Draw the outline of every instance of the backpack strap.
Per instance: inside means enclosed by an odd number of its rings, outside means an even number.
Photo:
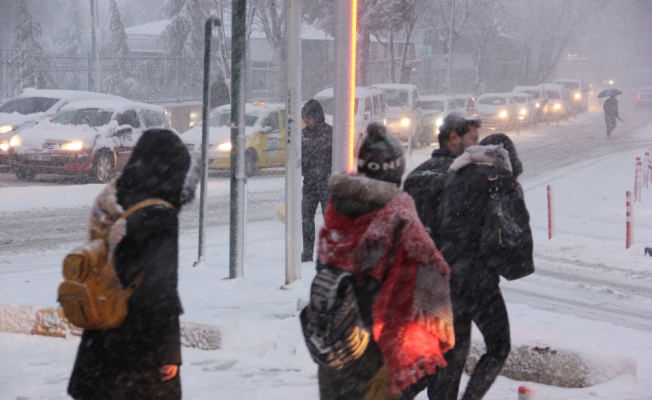
[[[176,211],[175,207],[170,203],[162,199],[152,198],[153,199],[148,199],[135,204],[125,211],[118,219],[125,219],[135,212],[143,208],[155,205],[163,205],[171,209]]]

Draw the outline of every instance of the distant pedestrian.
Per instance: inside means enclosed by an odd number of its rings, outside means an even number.
[[[326,123],[323,108],[317,100],[312,99],[305,103],[302,109],[302,118],[305,126],[302,130],[302,173],[303,177],[302,198],[302,223],[303,241],[302,262],[313,261],[315,234],[315,216],[317,207],[320,203],[324,214],[330,197],[328,186],[328,180],[331,174],[332,162],[332,127]]]
[[[220,77],[211,85],[210,90],[210,96],[209,94],[210,102],[209,109],[211,110],[216,108],[220,106],[230,104],[230,91],[229,87],[226,83],[224,78],[220,74]]]
[[[128,302],[128,314],[123,324],[116,329],[96,330],[84,330],[67,391],[74,399],[131,400],[164,399],[175,400],[181,398],[179,367],[182,363],[179,318],[182,308],[177,289],[178,249],[178,213],[184,204],[192,200],[199,175],[198,164],[193,162],[190,154],[178,135],[168,130],[150,129],[143,133],[121,175],[108,184],[93,205],[91,217],[91,236],[96,228],[109,237],[109,249],[112,253],[114,268],[123,287],[129,287],[142,273],[142,281],[135,289]],[[113,222],[128,208],[146,199],[162,199],[171,205],[155,205],[140,209],[127,217],[123,226]]]
[[[445,365],[443,354],[454,345],[448,277],[449,268],[418,218],[412,198],[399,190],[405,166],[405,154],[400,141],[386,132],[384,125],[371,123],[359,148],[358,174],[339,173],[329,179],[332,198],[326,212],[324,226],[319,233],[317,275],[312,284],[311,301],[300,316],[307,345],[314,360],[319,364],[318,376],[320,400],[397,400],[401,390]]]
[[[615,95],[610,97],[604,102],[603,107],[605,117],[606,129],[607,136],[610,137],[611,133],[615,128],[617,124],[616,119],[619,118],[618,101]]]

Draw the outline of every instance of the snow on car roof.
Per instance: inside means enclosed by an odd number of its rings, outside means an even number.
[[[360,98],[370,94],[379,94],[382,92],[380,88],[362,87],[355,87],[355,94],[356,98]],[[315,94],[314,98],[322,97],[323,98],[329,98],[334,96],[334,87],[329,87]]]
[[[35,97],[56,98],[65,100],[69,102],[77,101],[98,99],[115,100],[122,100],[124,101],[129,100],[122,97],[108,94],[83,91],[67,90],[55,90],[45,89],[25,88],[21,94],[17,96],[18,98]]]
[[[403,90],[407,90],[417,88],[417,86],[413,84],[394,84],[388,83],[386,84],[375,84],[370,87],[373,88],[386,89]]]
[[[84,101],[77,101],[62,107],[62,111],[83,109],[90,108],[95,108],[113,111],[121,111],[129,109],[140,109],[149,110],[162,113],[165,113],[165,109],[161,106],[153,105],[145,103],[133,102],[129,100],[88,100]]]
[[[421,101],[441,101],[448,100],[456,98],[458,98],[461,96],[449,95],[421,95],[420,98]]]
[[[254,103],[245,103],[245,112],[265,112],[271,110],[277,110],[281,109],[281,110],[285,108],[285,103],[262,103],[266,106],[260,105],[254,105]],[[231,107],[230,103],[216,108],[211,111],[211,114],[220,111],[230,111]]]
[[[526,90],[534,90],[539,91],[543,88],[540,86],[515,86],[513,90],[515,92]]]
[[[510,93],[484,93],[478,97],[478,100],[492,96],[497,97],[508,97],[512,94]]]
[[[553,90],[558,89],[565,90],[565,86],[563,84],[559,83],[544,83],[539,86],[541,86],[547,90]]]

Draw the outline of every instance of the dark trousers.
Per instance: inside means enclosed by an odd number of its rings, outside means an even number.
[[[614,116],[605,114],[605,120],[606,126],[607,136],[610,136],[612,132],[615,128],[617,123],[616,122],[616,117]]]
[[[302,190],[302,224],[303,242],[302,261],[313,261],[315,237],[315,216],[318,204],[321,204],[322,210],[324,214],[330,198],[330,194],[327,185],[327,178],[326,178],[318,183],[306,182],[305,178]]]

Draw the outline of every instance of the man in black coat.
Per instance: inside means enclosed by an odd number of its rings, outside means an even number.
[[[178,214],[183,204],[192,200],[199,176],[199,169],[177,134],[168,130],[150,129],[143,133],[121,175],[109,184],[99,196],[93,208],[93,214],[104,214],[107,209],[117,210],[117,215],[143,200],[156,198],[168,201],[175,209],[160,205],[141,208],[126,219],[126,232],[113,251],[115,270],[123,287],[127,287],[142,273],[143,281],[134,291],[128,302],[128,316],[122,325],[115,329],[97,330],[84,330],[68,387],[68,393],[76,400],[176,400],[181,399],[179,368],[181,364],[181,343],[179,318],[182,308],[177,289],[178,247]]]
[[[604,102],[603,107],[603,111],[604,111],[607,135],[609,138],[616,125],[616,120],[619,116],[618,101],[615,96],[611,96]]]
[[[315,214],[319,203],[324,214],[330,198],[328,186],[328,180],[331,174],[332,164],[332,127],[326,123],[323,108],[317,100],[311,99],[302,107],[302,118],[305,126],[302,130],[302,173],[303,177],[302,200],[302,221],[303,243],[302,262],[313,261],[315,234]]]

